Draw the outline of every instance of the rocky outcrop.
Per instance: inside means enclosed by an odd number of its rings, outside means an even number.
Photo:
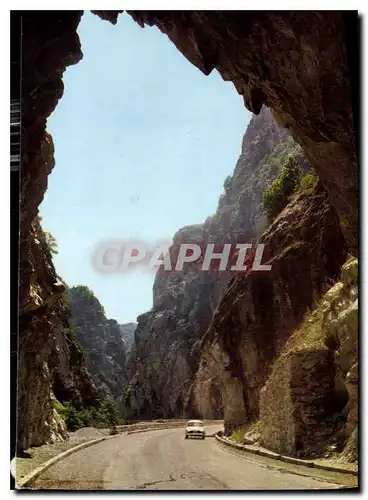
[[[201,362],[192,391],[191,401],[198,410],[204,405],[201,399],[202,388],[207,372],[219,387],[224,410],[225,429],[227,433],[259,418],[259,405],[260,391],[269,376],[272,363],[280,354],[284,345],[294,328],[298,326],[307,310],[312,310],[317,300],[331,285],[331,280],[336,281],[346,255],[345,245],[335,212],[331,205],[327,194],[319,183],[312,195],[306,194],[297,195],[274,221],[260,239],[265,245],[265,262],[273,266],[271,271],[238,274],[230,283],[226,292],[214,314],[209,328],[203,340]]]
[[[342,267],[341,278],[320,300],[313,312],[307,313],[303,321],[290,338],[272,369],[270,376],[261,392],[260,403],[260,429],[263,443],[268,447],[280,453],[306,455],[310,456],[324,453],[327,444],[332,445],[337,452],[341,452],[346,444],[346,453],[351,461],[357,460],[357,434],[358,414],[357,391],[357,345],[358,319],[357,296],[357,259],[350,258]]]
[[[85,366],[82,354],[69,328],[69,314],[64,300],[65,286],[55,272],[49,248],[39,222],[36,218],[32,224],[29,236],[29,250],[27,261],[30,267],[27,299],[24,303],[20,319],[18,387],[17,392],[18,402],[17,415],[18,421],[17,446],[18,450],[24,450],[29,447],[62,439],[67,436],[65,424],[58,415],[54,407],[55,398],[60,401],[72,401],[77,406],[98,404],[98,393]]]
[[[77,339],[84,350],[87,367],[98,390],[105,397],[117,397],[121,395],[125,381],[125,363],[126,359],[125,348],[121,332],[121,327],[116,320],[106,318],[103,307],[91,291],[85,286],[76,286],[68,289],[68,305],[71,311],[71,326],[75,330]]]
[[[197,369],[201,350],[201,341],[220,298],[225,292],[230,275],[229,271],[219,272],[214,268],[208,272],[200,270],[201,259],[195,263],[187,264],[182,271],[171,272],[162,270],[157,273],[153,289],[153,307],[151,311],[138,317],[134,351],[128,365],[130,384],[129,410],[132,415],[150,417],[170,417],[183,415],[187,406],[190,387]],[[228,176],[224,184],[224,192],[220,198],[217,211],[202,224],[184,227],[176,233],[170,250],[171,262],[175,263],[180,243],[196,243],[203,248],[208,242],[218,244],[218,251],[227,243],[249,243],[257,239],[266,224],[261,201],[263,192],[279,173],[281,166],[289,154],[293,155],[306,170],[308,166],[300,148],[285,130],[276,125],[269,110],[265,107],[259,115],[253,117],[244,136],[241,155],[232,176]],[[213,407],[207,416],[219,416],[221,412],[221,401],[218,388],[207,379],[205,383]],[[197,412],[193,405],[188,405],[189,411]]]
[[[77,63],[83,58],[79,38],[76,32],[83,11],[28,11],[22,13],[22,165],[21,200],[20,218],[21,230],[21,240],[25,239],[30,229],[30,225],[37,213],[47,187],[47,178],[54,165],[52,137],[46,132],[46,120],[55,108],[63,93],[64,88],[62,77],[66,67]],[[27,278],[23,269],[22,278]]]
[[[269,448],[283,454],[294,455],[320,456],[323,452],[328,438],[332,431],[329,420],[332,416],[333,406],[334,369],[333,354],[328,348],[309,348],[305,347],[280,358],[276,362],[269,380],[261,392],[260,402],[261,436],[262,442]]]

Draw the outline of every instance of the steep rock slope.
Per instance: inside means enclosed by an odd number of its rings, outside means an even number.
[[[68,289],[68,305],[71,310],[71,324],[76,333],[77,339],[85,351],[86,364],[96,386],[101,394],[105,396],[116,397],[121,395],[125,378],[125,368],[126,354],[120,326],[116,320],[106,318],[103,307],[87,286],[76,286]]]
[[[260,429],[262,440],[267,446],[280,453],[306,455],[317,455],[325,452],[326,442],[337,452],[341,452],[346,444],[345,459],[353,461],[357,459],[358,391],[358,290],[357,286],[358,270],[357,259],[351,258],[342,266],[341,278],[320,300],[313,312],[307,313],[303,321],[286,344],[261,392],[260,403]]]
[[[317,299],[336,281],[346,256],[346,249],[337,218],[327,194],[319,183],[312,194],[299,194],[286,207],[259,240],[265,244],[264,261],[272,265],[271,271],[238,274],[231,282],[215,313],[203,341],[201,362],[191,394],[191,403],[199,413],[210,414],[213,410],[205,397],[209,382],[218,384],[224,408],[225,429],[227,433],[259,418],[259,393],[267,379],[272,363],[278,355],[293,329],[297,327],[306,311],[314,307]]]
[[[72,353],[74,349],[62,333],[58,333],[59,345],[55,340],[55,332],[62,332],[58,321],[66,309],[62,297],[64,290],[56,275],[49,250],[40,245],[42,238],[35,218],[47,187],[47,178],[54,165],[54,150],[52,138],[46,131],[46,119],[54,109],[63,92],[62,74],[67,66],[78,62],[82,57],[79,40],[76,31],[82,12],[29,12],[22,12],[22,147],[21,170],[19,312],[19,322],[17,400],[17,447],[18,451],[65,436],[65,428],[61,431],[60,422],[52,406],[52,393],[55,369],[58,365],[58,355],[64,360],[57,385],[62,392],[67,379],[68,394],[73,391],[74,383]],[[78,370],[79,398],[90,398],[97,391],[83,364]]]
[[[61,439],[67,436],[65,424],[54,408],[55,398],[61,402],[72,401],[77,406],[98,404],[99,395],[84,362],[82,354],[70,328],[70,315],[64,299],[65,287],[56,273],[52,261],[51,254],[39,222],[35,219],[29,236],[30,242],[28,257],[29,271],[28,279],[29,285],[27,300],[23,303],[20,318],[18,390],[18,407],[17,450],[24,450],[29,447]]]
[[[128,364],[130,383],[127,404],[132,415],[168,417],[182,415],[185,410],[189,389],[198,366],[202,338],[220,298],[226,289],[230,272],[218,272],[215,268],[208,272],[201,272],[198,262],[184,266],[183,271],[170,272],[161,270],[157,273],[153,289],[153,307],[151,311],[138,317],[138,324],[135,334],[134,352]],[[179,243],[197,243],[203,247],[208,241],[221,246],[225,243],[251,242],[256,240],[265,225],[265,218],[262,213],[261,200],[263,191],[277,175],[288,154],[295,156],[304,167],[308,168],[300,148],[284,129],[280,129],[275,123],[269,110],[264,108],[258,116],[253,116],[244,136],[241,154],[233,174],[226,179],[216,213],[202,224],[184,227],[175,234],[170,252],[172,263],[176,260]],[[212,414],[218,416],[221,410],[219,406]]]

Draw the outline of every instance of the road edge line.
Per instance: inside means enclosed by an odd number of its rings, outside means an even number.
[[[50,467],[71,454],[78,451],[108,439],[114,438],[119,436],[132,434],[141,432],[145,432],[154,430],[167,429],[179,427],[185,427],[185,424],[179,426],[157,427],[142,429],[137,429],[129,431],[124,431],[120,433],[113,435],[105,436],[88,441],[75,446],[65,451],[60,453],[49,460],[31,472],[18,482],[16,482],[16,489],[23,489],[31,481],[35,479],[42,473]],[[16,470],[15,473],[16,476]]]
[[[75,452],[93,445],[116,436],[113,436],[105,436],[82,443],[67,450],[53,457],[49,460],[31,472],[18,482],[16,482],[16,489],[21,489],[25,487],[29,482],[37,477],[51,466],[58,462],[69,455]]]
[[[246,452],[267,457],[276,460],[282,461],[286,463],[290,463],[316,469],[325,470],[333,472],[346,474],[353,475],[358,477],[360,471],[356,471],[329,465],[318,464],[318,463],[295,458],[282,455],[275,452],[269,451],[262,449],[253,449],[248,446],[237,443],[233,443],[216,433],[215,438],[218,442],[227,446],[233,448]]]

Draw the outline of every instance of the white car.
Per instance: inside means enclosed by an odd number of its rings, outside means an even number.
[[[203,422],[200,420],[189,420],[187,424],[185,432],[185,439],[187,439],[190,437],[200,437],[201,439],[205,439],[205,428]]]

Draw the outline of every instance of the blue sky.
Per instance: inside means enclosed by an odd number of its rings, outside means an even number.
[[[207,77],[191,64],[156,27],[141,28],[126,14],[121,14],[115,27],[86,11],[78,29],[84,56],[81,62],[68,68],[64,74],[65,93],[46,124],[54,140],[56,165],[49,178],[47,191],[40,209],[44,229],[51,232],[58,241],[58,254],[53,258],[57,272],[70,286],[81,284],[89,286],[104,306],[108,316],[122,323],[136,320],[137,315],[151,309],[153,275],[139,271],[126,275],[99,274],[92,266],[91,257],[99,242],[111,239],[141,238],[145,241],[169,240],[181,226],[202,222],[215,211],[227,175],[232,174],[241,149],[241,141],[250,117],[232,84],[223,81],[216,71]]]

